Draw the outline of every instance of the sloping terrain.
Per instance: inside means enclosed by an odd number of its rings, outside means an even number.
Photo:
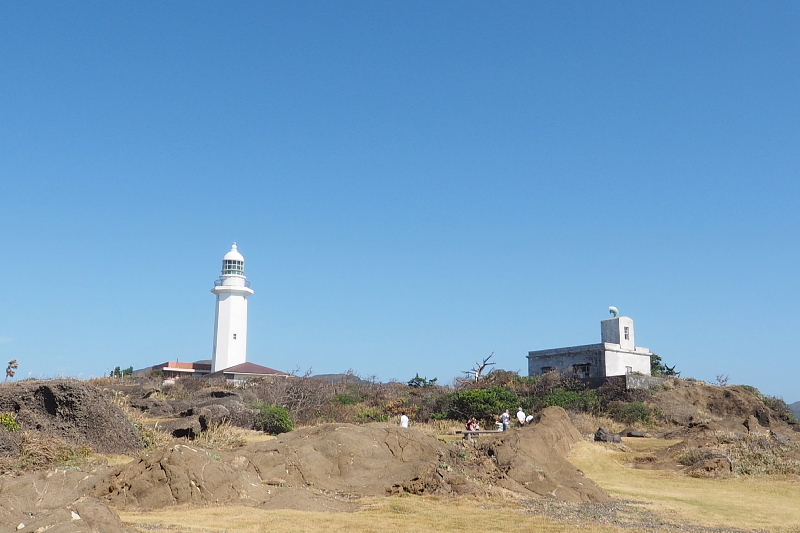
[[[800,419],[800,401],[798,401],[788,405],[789,408],[797,419]]]
[[[203,506],[231,505],[267,509],[292,509],[302,511],[356,511],[360,498],[405,493],[424,495],[475,495],[512,494],[522,498],[568,502],[608,502],[612,498],[565,458],[572,448],[583,439],[561,407],[550,407],[540,412],[535,424],[471,441],[446,442],[416,430],[383,423],[361,425],[323,424],[283,434],[277,438],[225,452],[206,450],[187,440],[175,440],[170,446],[144,454],[124,465],[112,468],[97,463],[0,478],[0,531],[130,531],[119,521],[115,510],[165,509],[176,505]],[[648,432],[673,439],[671,443],[630,457],[630,468],[681,470],[693,477],[724,477],[744,473],[779,473],[793,475],[800,471],[799,435],[789,417],[771,409],[763,399],[744,387],[718,387],[683,379],[649,396],[648,403],[663,413],[664,427],[650,427]],[[134,454],[143,448],[142,439],[120,409],[109,399],[114,396],[86,382],[71,380],[17,382],[0,386],[0,412],[13,412],[23,431],[13,432],[0,427],[0,455],[19,454],[20,435],[52,435],[68,443],[107,453]],[[252,413],[244,391],[204,389],[167,401],[144,389],[132,399],[135,407],[153,416],[169,416],[174,429],[191,437],[223,419],[249,426]]]
[[[484,466],[490,458],[494,468],[486,466],[480,476],[492,475],[497,484],[518,493],[528,493],[570,502],[591,501],[602,502],[611,500],[598,486],[565,458],[573,446],[583,439],[571,423],[565,411],[558,407],[549,407],[541,412],[535,425],[501,433],[496,439],[482,442],[478,449],[484,457]]]
[[[766,429],[791,432],[790,424],[775,412],[757,395],[741,386],[720,387],[692,380],[673,380],[670,386],[653,394],[648,403],[662,412],[665,420],[677,429],[700,427],[711,430],[740,431],[749,431],[744,424],[751,416],[755,418],[760,426]]]
[[[483,494],[495,485],[521,493],[577,501],[606,501],[608,496],[562,457],[580,438],[563,409],[555,407],[544,411],[539,425],[511,431],[499,438],[485,438],[476,448],[470,444],[448,445],[415,430],[382,424],[359,426],[344,424],[327,424],[284,434],[277,439],[248,446],[232,453],[210,452],[187,445],[176,445],[164,451],[145,455],[135,462],[116,469],[95,486],[92,495],[107,500],[117,508],[156,508],[177,504],[237,503],[241,505],[274,506],[274,498],[289,489],[302,489],[307,492],[301,501],[306,505],[327,508],[343,506],[339,502],[365,496],[379,496],[400,492],[420,494]],[[471,446],[469,453],[463,447]]]

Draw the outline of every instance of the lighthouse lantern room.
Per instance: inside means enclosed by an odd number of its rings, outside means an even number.
[[[216,296],[216,308],[214,338],[212,361],[212,373],[247,362],[247,297],[254,293],[244,274],[244,259],[234,242],[230,251],[223,257],[222,275],[215,282],[212,291]]]

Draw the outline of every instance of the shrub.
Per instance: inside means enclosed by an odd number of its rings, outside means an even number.
[[[282,378],[278,379],[265,378],[254,383],[251,390],[261,402],[268,404],[282,405],[288,409],[293,421],[299,424],[308,424],[317,419],[329,404],[343,405],[334,401],[335,393],[335,385],[316,379],[304,376],[287,379]]]
[[[692,448],[686,450],[675,458],[679,463],[686,466],[692,466],[702,462],[712,457],[713,453],[711,450],[702,448]]]
[[[389,417],[388,415],[383,413],[376,409],[368,409],[358,413],[356,416],[356,422],[359,423],[380,422],[384,422],[388,421]]]
[[[17,431],[21,429],[20,425],[17,421],[15,417],[14,413],[8,412],[6,413],[0,413],[0,425],[7,430],[12,431]]]
[[[293,430],[293,424],[291,418],[287,409],[279,405],[262,403],[258,403],[252,407],[258,411],[256,417],[256,421],[255,425],[257,429],[273,435],[288,432]]]
[[[494,419],[506,409],[514,409],[519,405],[520,399],[516,394],[503,387],[496,386],[486,389],[479,389],[464,391],[458,391],[447,396],[447,410],[439,413],[433,418],[446,418],[455,420],[473,417],[482,420]]]
[[[773,410],[777,417],[789,423],[798,423],[798,421],[785,402],[782,398],[763,395],[763,403],[772,410]]]
[[[653,422],[653,419],[657,412],[641,402],[624,403],[618,402],[611,406],[609,410],[609,415],[613,418],[627,424],[641,423],[648,424]]]
[[[335,400],[344,405],[351,405],[359,403],[363,400],[358,396],[353,395],[349,393],[342,393],[335,396]]]
[[[680,376],[681,372],[675,372],[675,366],[670,367],[664,364],[662,358],[656,354],[651,354],[650,358],[651,360],[651,375],[656,376],[676,377]]]
[[[764,398],[763,397],[762,393],[755,387],[748,385],[741,385],[740,387],[744,390],[756,396],[760,399]]]
[[[425,377],[420,377],[418,373],[417,373],[414,378],[407,382],[407,385],[413,387],[431,387],[436,385],[438,380],[437,378],[433,378],[429,380]]]
[[[19,444],[20,452],[18,467],[25,470],[32,470],[57,465],[76,465],[86,459],[91,453],[91,448],[87,446],[73,446],[65,442],[58,436],[44,433],[27,431],[22,433]]]
[[[732,433],[716,432],[717,444],[715,448],[719,451],[729,456],[732,462],[734,474],[743,475],[795,475],[800,474],[800,460],[796,460],[798,445],[790,442],[782,443],[767,435],[747,434],[740,436]]]
[[[246,430],[232,425],[228,419],[222,422],[211,424],[194,439],[194,443],[207,449],[224,450],[230,450],[242,447],[246,444]]]
[[[581,391],[567,390],[559,388],[552,391],[544,398],[544,406],[559,406],[569,410],[592,413],[596,413],[600,411],[600,403],[596,394],[592,391]]]

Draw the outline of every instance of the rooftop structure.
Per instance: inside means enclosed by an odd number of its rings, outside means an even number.
[[[551,370],[570,371],[578,378],[584,379],[609,377],[637,373],[651,375],[650,357],[652,354],[648,348],[635,346],[634,323],[631,318],[619,315],[617,309],[610,308],[613,317],[601,321],[601,343],[528,352],[528,370],[530,376],[543,374]]]

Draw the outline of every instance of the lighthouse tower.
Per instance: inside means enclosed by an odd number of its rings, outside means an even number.
[[[244,274],[244,259],[238,250],[235,242],[231,249],[223,258],[222,275],[214,283],[213,293],[217,296],[216,305],[215,328],[212,362],[212,373],[247,362],[247,297],[254,293]]]

